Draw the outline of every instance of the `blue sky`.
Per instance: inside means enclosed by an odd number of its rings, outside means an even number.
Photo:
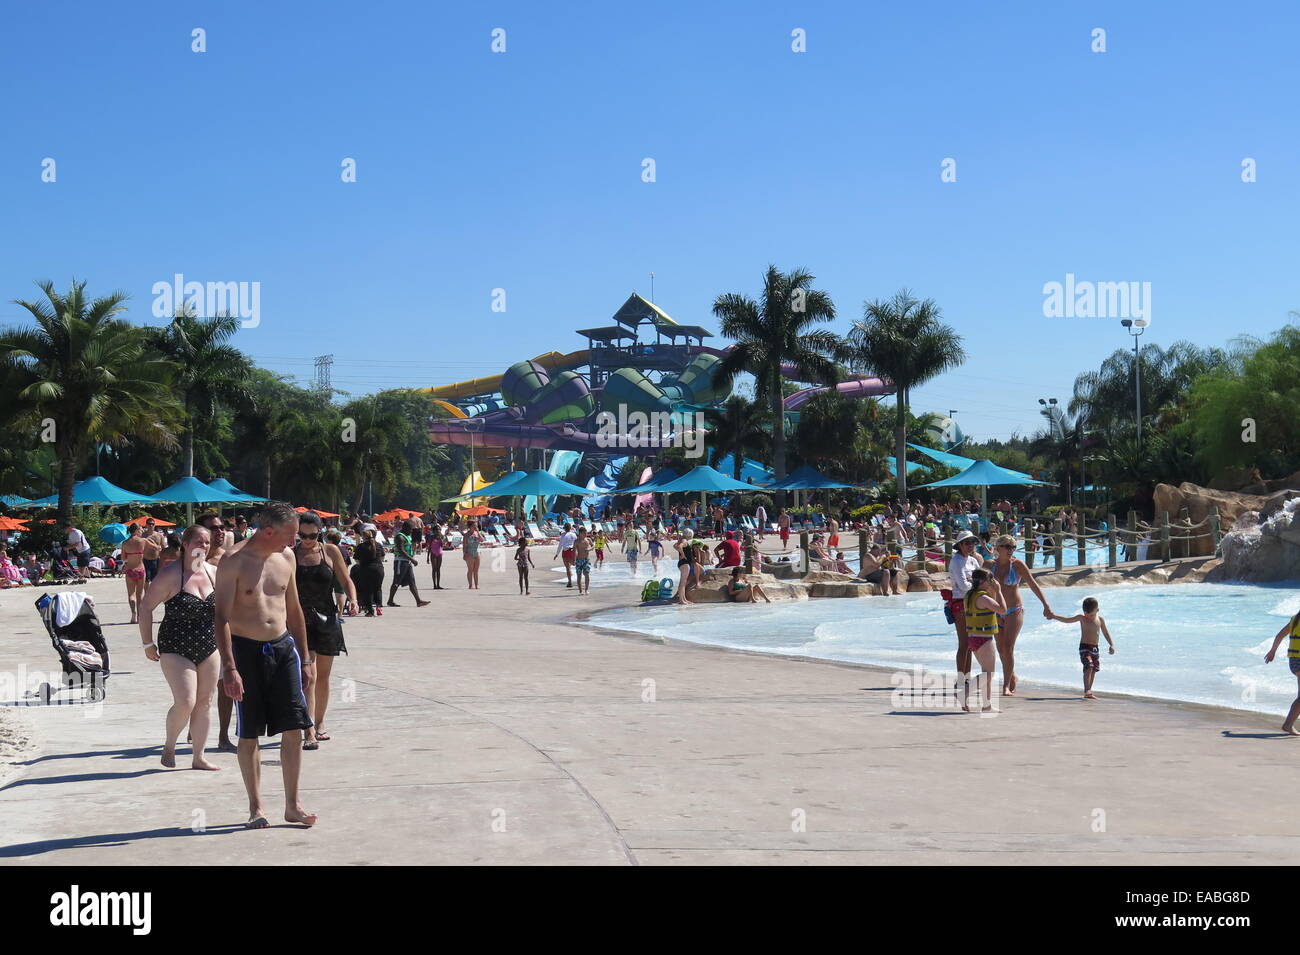
[[[9,8],[0,38],[0,216],[0,324],[22,318],[10,299],[34,296],[33,280],[84,278],[97,293],[120,288],[132,295],[132,319],[151,323],[152,284],[172,279],[261,282],[261,324],[240,332],[237,344],[269,368],[310,378],[312,356],[333,352],[335,386],[356,393],[494,374],[521,358],[583,346],[573,329],[604,323],[634,288],[646,295],[653,270],[657,303],[680,321],[714,327],[709,305],[723,291],[756,294],[765,265],[808,267],[836,302],[843,332],[868,300],[908,287],[937,301],[968,343],[969,363],[916,393],[917,410],[958,409],[961,425],[978,439],[1037,429],[1037,397],[1068,398],[1075,375],[1130,342],[1116,319],[1044,318],[1042,285],[1065,278],[1152,283],[1152,343],[1223,344],[1237,334],[1268,335],[1300,307],[1296,14],[1293,4],[973,3],[912,7],[844,3],[572,4],[53,2]],[[356,158],[358,182],[339,181],[343,158]],[[1258,182],[1241,182],[1242,158],[1258,161]],[[1107,53],[1089,51],[1094,27],[1107,30]],[[207,53],[191,52],[192,28],[207,30]],[[490,52],[494,27],[506,29],[507,53]],[[940,182],[940,162],[956,159],[957,182]],[[43,158],[57,160],[57,182],[41,182]],[[806,30],[807,53],[791,52],[792,29]],[[657,182],[641,182],[642,158],[656,160]],[[506,289],[507,312],[491,312],[492,289]]]

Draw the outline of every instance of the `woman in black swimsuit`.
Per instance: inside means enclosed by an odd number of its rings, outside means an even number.
[[[166,718],[166,738],[161,759],[163,767],[174,768],[176,742],[181,730],[189,723],[194,769],[219,770],[203,757],[210,724],[210,708],[219,675],[220,662],[214,639],[215,569],[205,561],[211,538],[208,529],[195,524],[186,529],[180,540],[181,557],[161,569],[140,600],[139,625],[146,656],[160,665],[174,697]],[[160,625],[156,644],[153,637],[153,611],[160,604],[164,606],[164,619]]]
[[[353,550],[354,562],[351,572],[352,581],[362,609],[367,617],[382,615],[384,568],[384,547],[376,541],[376,532],[371,529],[362,532],[364,538]]]
[[[322,540],[320,519],[311,512],[301,515],[299,522],[299,542],[295,547],[297,593],[306,622],[308,647],[316,656],[317,674],[307,691],[308,712],[315,726],[307,729],[303,749],[316,750],[319,742],[332,738],[323,730],[329,699],[329,682],[333,660],[338,654],[347,652],[334,595],[335,581],[341,582],[347,593],[346,607],[356,607],[356,591],[340,550],[336,545]]]

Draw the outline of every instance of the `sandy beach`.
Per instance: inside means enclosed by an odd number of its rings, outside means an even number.
[[[406,595],[380,619],[348,618],[349,655],[336,664],[329,741],[304,757],[304,801],[322,817],[318,827],[244,831],[245,803],[233,753],[214,755],[223,772],[165,771],[157,763],[169,694],[158,668],[139,652],[120,579],[89,582],[114,658],[106,703],[0,710],[5,782],[0,791],[0,860],[8,864],[101,865],[342,864],[925,864],[980,863],[1137,865],[1293,864],[1300,854],[1288,803],[1300,779],[1300,741],[1276,735],[1282,717],[1111,696],[1089,705],[1070,689],[1025,684],[993,719],[941,709],[894,709],[892,671],[713,649],[636,637],[583,625],[579,616],[636,600],[634,587],[598,588],[586,598],[553,582],[551,547],[536,547],[533,596],[518,597],[512,563],[486,556],[481,592],[465,591],[459,554],[448,555],[442,591],[422,610]],[[0,594],[0,649],[6,671],[57,667],[28,590]],[[264,782],[273,808],[281,791],[276,751],[264,749]]]

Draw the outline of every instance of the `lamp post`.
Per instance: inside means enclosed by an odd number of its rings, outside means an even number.
[[[1139,344],[1138,340],[1149,323],[1148,319],[1122,319],[1121,323],[1133,339],[1135,358],[1135,412],[1136,432],[1139,443],[1141,442],[1141,410],[1140,377],[1141,372]]]
[[[1058,434],[1058,419],[1056,415],[1051,412],[1058,407],[1058,399],[1054,398],[1044,399],[1039,397],[1038,402],[1042,408],[1042,412],[1048,418],[1052,433]],[[1063,428],[1059,432],[1060,437],[1064,437]]]

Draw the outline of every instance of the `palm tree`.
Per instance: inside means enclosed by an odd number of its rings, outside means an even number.
[[[896,390],[895,457],[899,501],[904,503],[907,497],[906,454],[908,407],[912,390],[947,370],[960,366],[966,357],[961,338],[951,327],[943,323],[941,309],[931,298],[919,302],[905,288],[889,300],[876,300],[865,303],[863,320],[855,322],[849,337],[856,361],[865,370],[889,379]]]
[[[1050,405],[1040,409],[1040,413],[1048,422],[1048,428],[1035,434],[1030,440],[1030,453],[1035,456],[1041,456],[1052,462],[1049,466],[1060,476],[1065,478],[1066,504],[1072,503],[1072,490],[1073,468],[1083,462],[1085,433],[1083,416],[1072,417],[1058,405]]]
[[[1142,418],[1146,418],[1156,411],[1168,412],[1185,402],[1191,385],[1200,375],[1228,364],[1228,355],[1220,348],[1202,348],[1180,340],[1166,349],[1154,344],[1143,345],[1140,353]],[[1100,430],[1111,431],[1117,427],[1126,427],[1135,422],[1135,356],[1131,350],[1118,349],[1103,361],[1099,369],[1077,376],[1068,410],[1073,414],[1081,413]]]
[[[734,479],[740,480],[743,458],[747,455],[765,455],[772,447],[772,437],[765,428],[770,421],[767,410],[761,405],[742,396],[732,394],[719,409],[708,409],[703,412],[710,427],[709,442],[715,454],[715,462],[730,453],[732,457]]]
[[[352,513],[361,513],[367,483],[371,481],[385,499],[395,496],[398,485],[409,478],[409,467],[404,448],[413,431],[412,421],[382,400],[383,394],[355,399],[343,407],[342,415],[353,424],[337,455],[344,472],[353,477],[351,504]]]
[[[153,346],[176,367],[173,389],[181,404],[183,419],[183,449],[182,476],[194,476],[194,447],[196,429],[212,427],[222,405],[243,408],[251,403],[251,363],[242,353],[227,343],[239,329],[240,323],[236,317],[221,315],[206,319],[196,317],[193,310],[179,310],[167,326],[154,330],[151,338]]]
[[[836,362],[847,356],[843,340],[829,330],[812,327],[835,318],[834,304],[826,293],[809,287],[816,277],[799,268],[783,274],[774,266],[767,267],[760,302],[738,293],[720,295],[713,304],[713,314],[721,319],[721,332],[736,342],[715,367],[715,379],[725,387],[742,371],[755,376],[755,401],[768,406],[772,425],[772,459],[778,481],[786,476],[786,446],[783,399],[783,362],[798,366],[797,374],[809,381],[832,384],[840,378]]]
[[[15,301],[35,318],[35,327],[11,328],[0,333],[0,360],[10,392],[4,400],[10,416],[39,432],[52,425],[51,439],[59,466],[59,521],[70,518],[77,468],[97,442],[112,443],[136,437],[158,448],[175,449],[176,402],[168,386],[173,366],[150,351],[142,331],[117,318],[124,311],[125,293],[115,293],[89,301],[84,294],[85,282],[73,282],[67,294],[61,296],[50,281],[38,283],[45,301]]]

